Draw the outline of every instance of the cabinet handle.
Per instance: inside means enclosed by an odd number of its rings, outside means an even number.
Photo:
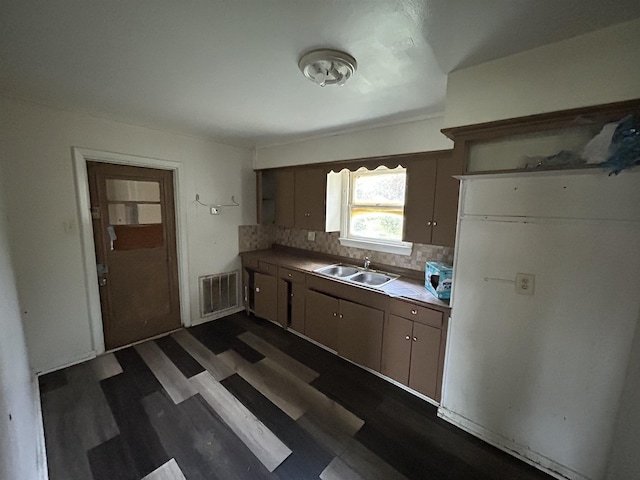
[[[343,314],[341,314],[340,313],[339,318],[343,318]]]
[[[431,220],[430,222],[429,220],[427,223],[427,226],[431,226],[432,224]]]
[[[415,342],[417,341],[417,337],[414,336],[413,339],[414,343]]]
[[[406,340],[410,340],[411,339],[410,335],[407,335],[405,338]]]
[[[412,315],[417,315],[417,313],[418,313],[416,309],[412,309],[411,312]]]
[[[294,297],[294,294],[292,293],[291,292],[290,297]]]
[[[333,315],[335,318],[337,315],[337,313],[334,312]]]
[[[288,273],[288,277],[292,277],[292,274],[290,273]]]
[[[437,222],[435,221],[433,221],[433,226],[437,226]]]
[[[256,293],[259,293],[260,292],[260,288],[258,287],[255,288]]]

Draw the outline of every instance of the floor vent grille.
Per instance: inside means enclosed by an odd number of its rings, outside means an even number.
[[[200,293],[200,303],[201,317],[206,317],[220,312],[238,307],[238,271],[231,272],[204,276],[199,277]]]

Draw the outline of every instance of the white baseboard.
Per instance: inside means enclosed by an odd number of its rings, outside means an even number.
[[[97,352],[92,350],[67,360],[58,366],[52,367],[37,371],[35,373],[36,376],[39,376],[69,367],[92,359],[97,356]]]
[[[245,310],[244,306],[234,308],[230,309],[210,315],[209,316],[192,321],[190,325],[185,325],[186,328],[196,326],[204,323],[231,315],[237,313],[242,312]]]
[[[40,398],[39,382],[37,376],[33,375],[32,378],[32,385],[34,396],[36,419],[36,433],[37,437],[36,454],[37,470],[38,480],[49,480],[48,471],[45,440],[44,431],[42,410]]]
[[[535,452],[526,447],[516,443],[509,439],[491,431],[467,418],[441,406],[438,409],[438,416],[448,422],[477,437],[495,447],[554,477],[561,480],[592,480],[583,475],[541,454]]]

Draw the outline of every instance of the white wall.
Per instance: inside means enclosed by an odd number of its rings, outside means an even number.
[[[640,65],[638,61],[640,40],[640,19],[534,49],[454,72],[448,76],[444,123],[446,127],[466,125],[547,112],[626,100],[640,97]]]
[[[32,369],[43,372],[84,358],[93,351],[84,281],[72,163],[72,146],[180,162],[184,171],[181,200],[187,204],[187,216],[183,224],[187,231],[187,240],[190,299],[191,319],[182,319],[188,323],[198,321],[197,280],[199,275],[239,269],[237,226],[255,222],[255,181],[250,150],[218,144],[211,141],[121,123],[85,114],[50,108],[0,97],[1,162],[5,174],[6,196],[18,289],[23,310],[23,321]],[[227,203],[233,194],[242,207],[223,209],[221,216],[210,216],[207,208],[197,206],[194,201],[197,192],[205,203]]]
[[[630,370],[626,378],[627,364],[636,366],[640,355],[638,341],[631,345],[640,307],[629,302],[638,297],[637,248],[627,260],[619,251],[637,243],[637,224],[608,223],[606,234],[580,236],[576,226],[568,227],[558,241],[545,244],[553,224],[521,226],[518,241],[506,234],[518,224],[503,223],[504,236],[487,238],[483,229],[489,222],[463,222],[460,228],[461,241],[457,244],[455,294],[442,414],[487,439],[575,477],[603,478],[610,460],[608,478],[639,478],[637,455],[629,453],[637,443],[629,443],[640,428],[640,416],[634,411],[640,391],[639,377]],[[448,80],[444,127],[467,125],[546,112],[640,98],[640,65],[637,60],[640,40],[640,19],[451,73]],[[532,215],[542,207],[548,214],[567,217],[598,215],[613,218],[625,212],[638,214],[638,179],[622,188],[619,195],[608,190],[602,182],[621,182],[632,177],[591,177],[590,193],[576,203],[569,202],[572,192],[551,193],[558,177],[542,176],[529,202],[518,202],[519,193],[508,178],[491,186],[495,191],[469,190],[464,209],[481,216],[485,193],[494,199],[494,215]],[[516,271],[553,271],[552,260],[567,268],[550,283],[559,288],[552,292],[543,287],[552,302],[542,304],[536,299],[503,294],[498,301],[487,301],[488,296],[513,285],[478,281],[472,275],[511,276]],[[608,300],[597,273],[603,266],[619,265],[623,280],[616,280],[619,290],[606,283],[612,303],[610,312],[601,310]],[[590,339],[601,358],[589,357],[582,342]],[[504,266],[504,272],[495,272],[494,260]],[[584,260],[569,268],[567,258]],[[583,293],[574,290],[574,284],[591,289]],[[575,307],[564,303],[566,298],[575,298]],[[474,302],[480,307],[477,312],[467,307]],[[598,309],[584,308],[600,301]],[[534,243],[531,238],[533,232],[541,237]],[[603,314],[599,320],[593,316],[598,310]],[[558,286],[558,279],[564,279],[568,284]],[[610,234],[619,230],[619,238]],[[616,416],[618,428],[613,434]]]
[[[620,404],[614,438],[610,450],[611,454],[607,474],[607,480],[634,479],[640,478],[640,435],[638,431],[640,424],[640,410],[637,405],[640,398],[640,320],[639,318],[632,348],[632,354],[628,365],[625,385]]]
[[[576,175],[562,174],[509,178],[477,178],[464,181],[460,224],[456,249],[452,314],[441,415],[492,442],[515,451],[537,463],[575,479],[604,479],[613,435],[640,309],[638,273],[640,269],[640,189],[640,172],[625,172],[615,178],[598,171]],[[517,272],[535,274],[535,296],[516,295],[513,281]],[[627,438],[632,431],[620,431],[620,438]],[[638,478],[639,470],[634,475],[617,478]]]
[[[0,333],[0,398],[0,478],[5,479],[17,478],[34,479],[38,477],[37,472],[39,438],[37,425],[36,404],[37,400],[32,383],[33,377],[29,369],[27,354],[20,313],[20,309],[9,249],[5,208],[2,194],[3,185],[0,186]],[[5,179],[0,171],[0,185]]]
[[[267,147],[258,147],[256,151],[255,168],[260,169],[350,159],[446,149],[452,148],[453,143],[440,132],[443,127],[443,117],[440,116],[396,125],[379,127],[315,138],[283,145]]]

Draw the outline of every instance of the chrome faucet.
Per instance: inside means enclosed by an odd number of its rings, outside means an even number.
[[[369,269],[370,265],[370,261],[369,257],[365,257],[364,262],[364,269]]]

